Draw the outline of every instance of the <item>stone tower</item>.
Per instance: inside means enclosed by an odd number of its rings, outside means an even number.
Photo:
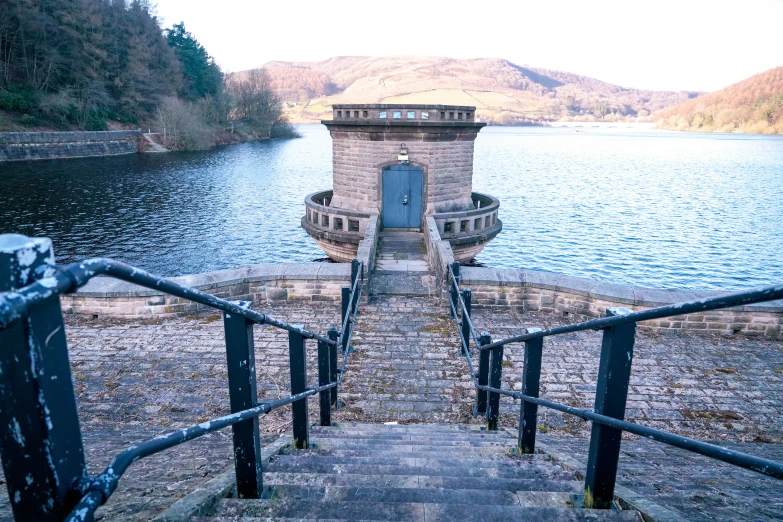
[[[321,121],[329,129],[333,142],[333,190],[317,192],[306,197],[306,213],[301,225],[329,256],[338,261],[348,261],[354,257],[368,222],[380,215],[380,226],[385,229],[421,229],[425,216],[433,216],[442,238],[451,243],[456,261],[466,262],[473,258],[501,231],[502,224],[497,216],[499,201],[495,198],[472,191],[474,140],[485,123],[475,122],[475,106],[428,105],[333,105],[333,119]]]

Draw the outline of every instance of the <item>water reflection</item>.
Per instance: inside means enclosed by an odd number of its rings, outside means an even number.
[[[565,130],[553,129],[486,128],[476,141],[474,189],[500,197],[504,231],[482,252],[479,261],[491,266],[539,269],[623,283],[676,288],[741,288],[783,280],[783,139],[775,137]],[[58,161],[0,164],[0,231],[52,237],[59,263],[97,256],[113,257],[169,276],[264,262],[309,261],[324,255],[299,226],[305,194],[331,186],[331,140],[323,126],[302,126],[305,139],[244,144],[202,153],[181,153]]]

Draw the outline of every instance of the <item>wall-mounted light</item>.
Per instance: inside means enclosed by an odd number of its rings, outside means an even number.
[[[400,147],[400,152],[398,156],[398,159],[401,164],[409,164],[408,151],[406,144],[402,143]]]

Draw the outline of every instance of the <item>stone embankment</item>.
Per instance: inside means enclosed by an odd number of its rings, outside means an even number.
[[[14,132],[0,133],[0,162],[7,161],[56,159],[118,155],[136,153],[139,149],[139,142],[142,135],[140,130],[121,130],[119,131],[42,132]]]
[[[621,285],[541,271],[476,267],[461,267],[461,289],[471,288],[473,307],[520,313],[538,312],[572,322],[605,316],[606,308],[619,306],[640,310],[719,295],[726,292],[689,290],[668,290]],[[350,263],[288,263],[256,265],[172,278],[176,282],[227,299],[252,301],[260,306],[279,301],[339,301],[342,287],[350,284]],[[92,280],[77,292],[61,297],[65,313],[99,316],[132,317],[166,316],[197,311],[203,308],[191,302],[113,279],[100,277]],[[640,323],[641,327],[664,331],[686,331],[696,333],[755,336],[771,339],[783,339],[783,302],[775,301],[710,312],[691,314]],[[446,266],[455,261],[450,243],[441,239],[434,219],[426,217],[424,237],[427,261],[435,283],[429,294],[444,295],[448,282]],[[358,257],[364,264],[367,283],[372,275],[379,238],[377,215],[360,243]]]

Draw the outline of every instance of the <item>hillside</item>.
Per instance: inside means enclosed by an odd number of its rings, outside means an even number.
[[[292,122],[312,122],[330,116],[332,103],[432,103],[474,105],[481,120],[502,124],[514,124],[560,120],[601,121],[635,120],[648,117],[651,113],[695,97],[699,93],[685,92],[667,92],[630,89],[571,73],[519,66],[506,60],[496,58],[461,60],[438,57],[337,57],[318,62],[269,62],[263,66],[268,72],[273,86],[287,106],[286,111]]]
[[[718,91],[701,96],[662,111],[656,115],[657,125],[662,128],[688,131],[761,133],[768,134],[783,134],[783,67],[778,67],[756,75]]]

